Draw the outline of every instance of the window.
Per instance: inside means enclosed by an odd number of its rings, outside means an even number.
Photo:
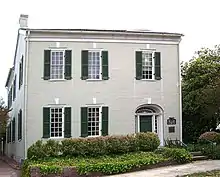
[[[19,90],[20,88],[23,83],[23,57],[22,55],[21,61],[19,65]]]
[[[161,53],[159,52],[153,51],[147,50],[149,51],[137,51],[135,52],[136,68],[136,80],[161,80]]]
[[[51,61],[50,76],[51,79],[64,79],[64,51],[51,51]]]
[[[92,107],[88,108],[88,136],[100,136],[101,119],[100,114],[100,108],[98,107]]]
[[[16,133],[15,126],[16,128],[15,120],[15,116],[12,121],[12,142],[15,142],[15,131]]]
[[[21,140],[22,138],[22,110],[20,110],[18,114],[18,140]]]
[[[63,137],[63,117],[64,113],[63,110],[65,109],[61,108],[50,108],[50,137]]]
[[[99,51],[89,51],[88,56],[88,78],[91,79],[101,79],[101,52]]]
[[[175,133],[175,127],[173,126],[168,128],[169,133]]]
[[[153,53],[151,52],[143,52],[142,55],[142,76],[143,74],[142,78],[145,79],[153,79],[153,72],[154,74],[153,67]]]
[[[11,87],[8,93],[8,108],[10,108],[12,104],[12,87]]]
[[[15,76],[13,84],[13,102],[15,100],[16,96],[16,76]]]

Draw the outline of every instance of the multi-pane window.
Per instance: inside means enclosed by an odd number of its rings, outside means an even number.
[[[101,79],[101,52],[99,51],[89,51],[88,54],[88,79]]]
[[[64,116],[63,110],[65,109],[61,108],[50,108],[50,137],[63,137],[63,114]]]
[[[142,55],[142,75],[143,79],[153,79],[153,53],[151,52],[143,52]]]
[[[8,108],[10,108],[12,104],[12,87],[11,87],[8,93]]]
[[[50,78],[53,79],[64,79],[64,51],[51,51],[51,59]]]
[[[90,107],[92,108],[88,108],[88,136],[100,136],[101,119],[100,114],[100,108],[98,107]]]

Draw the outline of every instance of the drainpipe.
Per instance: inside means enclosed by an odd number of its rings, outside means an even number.
[[[27,157],[27,93],[28,91],[27,92],[28,82],[28,63],[29,49],[28,51],[29,47],[29,39],[30,31],[28,30],[26,30],[25,43],[25,66],[24,83],[24,159],[28,158]]]
[[[183,141],[182,138],[182,95],[181,80],[181,74],[180,59],[179,44],[178,45],[177,49],[178,55],[178,60],[179,74],[179,85],[178,83],[179,87],[179,107],[180,105],[179,112],[179,117],[180,115],[179,120],[179,125],[180,135],[180,139],[181,143]],[[181,40],[180,38],[180,40],[179,43]]]

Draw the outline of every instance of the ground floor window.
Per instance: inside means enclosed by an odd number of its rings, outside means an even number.
[[[99,107],[89,107],[88,110],[88,136],[100,136],[100,128],[101,124],[100,109]]]
[[[65,109],[61,108],[50,108],[50,136],[53,137],[63,137],[63,116],[64,112],[62,111]]]

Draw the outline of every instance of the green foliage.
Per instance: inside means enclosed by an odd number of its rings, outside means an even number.
[[[149,133],[137,133],[136,136],[138,149],[141,151],[152,151],[156,149],[160,144],[160,141],[156,134],[152,132],[147,132]]]
[[[205,146],[203,147],[202,152],[202,153],[212,159],[218,159],[219,161],[220,157],[220,145],[218,145],[212,144],[214,145]]]
[[[46,143],[42,143],[44,142],[40,140],[28,148],[27,155],[28,159],[39,159],[49,157],[58,157],[60,155],[61,151],[61,146],[59,142],[60,141],[50,140],[46,141]]]
[[[158,154],[158,152],[164,155],[165,157],[170,158],[175,161],[181,164],[189,162],[193,161],[192,160],[192,156],[189,151],[185,150],[187,149],[175,148],[169,148],[163,147],[165,148],[161,148],[161,149],[156,151]]]
[[[141,152],[139,153],[134,153],[136,154],[130,153],[132,154],[126,154],[120,157],[121,156],[117,156],[113,158],[111,157],[103,161],[95,163],[82,163],[77,166],[78,173],[81,174],[86,174],[90,172],[100,172],[104,174],[115,174],[120,173],[127,172],[135,168],[139,168],[143,166],[151,165],[159,163],[165,161],[166,159],[160,155],[156,155],[152,153]]]
[[[36,167],[40,168],[41,173],[45,175],[52,174],[58,174],[62,173],[63,166],[64,167],[76,167],[78,173],[83,174],[87,174],[90,172],[101,172],[105,174],[110,174],[126,172],[132,169],[155,164],[165,161],[169,159],[163,157],[161,154],[157,154],[150,152],[131,152],[133,153],[128,153],[120,155],[105,156],[93,157],[77,157],[69,159],[67,158],[55,158],[43,159],[35,161],[30,161],[26,160],[23,167],[22,168],[22,177],[29,177],[30,175],[30,168],[32,167]]]
[[[50,157],[60,157],[58,156],[67,157],[73,157],[82,156],[87,157],[85,156],[95,157],[103,155],[121,154],[129,152],[142,151],[153,151],[159,146],[160,142],[158,136],[154,133],[148,132],[146,133],[139,133],[130,135],[120,136],[108,136],[92,138],[80,138],[66,139],[62,141],[61,140],[61,144],[53,140],[49,140],[44,143],[42,141],[38,141],[29,148],[27,153],[28,159],[40,159]]]
[[[220,46],[215,46],[215,49],[202,48],[193,59],[188,62],[182,63],[181,67],[182,71],[182,92],[183,114],[183,137],[185,141],[195,141],[199,137],[202,132],[206,132],[211,128],[215,128],[219,118],[220,118],[220,109],[219,111],[220,103],[219,99],[220,95]]]

